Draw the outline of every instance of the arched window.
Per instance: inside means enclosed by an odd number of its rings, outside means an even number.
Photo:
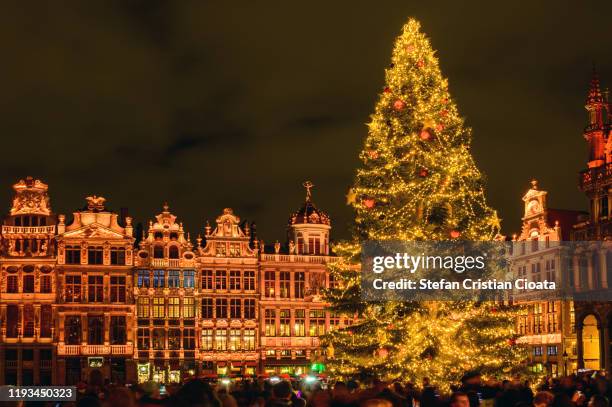
[[[154,250],[153,257],[156,258],[163,258],[164,256],[164,247],[160,245],[156,245],[155,247],[154,245]]]
[[[169,247],[169,258],[174,259],[178,259],[179,257],[179,251],[178,247],[173,245]]]
[[[19,310],[17,305],[7,305],[7,320],[6,325],[7,329],[6,333],[7,337],[11,337],[13,338],[18,336],[18,329]]]
[[[586,316],[583,321],[582,337],[584,368],[595,370],[600,370],[600,334],[596,317],[592,314]]]
[[[157,240],[161,240],[163,239],[163,235],[162,232],[155,232],[154,235],[154,239]]]

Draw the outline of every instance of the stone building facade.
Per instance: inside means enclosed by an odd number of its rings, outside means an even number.
[[[85,207],[70,216],[52,214],[47,184],[29,177],[14,184],[15,196],[12,207],[2,225],[0,311],[2,319],[0,347],[0,382],[11,384],[73,384],[83,380],[139,381],[152,380],[167,382],[178,381],[187,376],[217,376],[306,373],[322,358],[318,337],[331,329],[350,323],[327,312],[321,291],[331,284],[326,264],[335,260],[328,249],[331,223],[327,214],[317,208],[311,198],[312,183],[305,183],[307,194],[304,205],[289,218],[287,243],[266,246],[255,235],[253,226],[244,222],[229,208],[224,209],[212,226],[206,224],[203,235],[193,242],[167,204],[139,237],[135,236],[131,218],[107,210],[105,199],[94,195],[87,198]]]

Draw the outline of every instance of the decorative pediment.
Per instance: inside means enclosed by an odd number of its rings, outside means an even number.
[[[214,237],[233,238],[245,238],[246,236],[242,230],[239,225],[240,221],[240,218],[234,214],[232,208],[225,208],[222,215],[219,216],[216,220],[217,226],[211,234],[206,236]]]
[[[78,229],[72,230],[65,232],[62,236],[63,238],[78,239],[93,239],[97,238],[104,239],[123,239],[127,237],[123,234],[105,227],[99,224],[94,223],[82,227]]]
[[[48,194],[48,186],[41,181],[33,179],[32,177],[28,177],[24,180],[21,180],[12,186],[15,192],[10,213],[11,215],[28,214],[33,214],[49,216],[51,212],[50,201]]]

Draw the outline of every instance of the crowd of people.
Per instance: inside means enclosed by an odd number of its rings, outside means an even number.
[[[362,383],[354,381],[326,383],[315,379],[290,381],[280,380],[246,380],[238,382],[221,381],[213,383],[197,379],[181,384],[172,384],[164,386],[151,382],[133,386],[89,385],[79,385],[77,402],[38,404],[31,405],[79,407],[160,407],[164,406],[179,407],[608,407],[612,389],[612,384],[603,374],[595,373],[574,375],[558,378],[549,378],[533,387],[528,381],[513,380],[496,381],[492,380],[484,381],[478,373],[464,375],[460,385],[454,386],[448,394],[443,394],[426,378],[420,384],[373,380]]]

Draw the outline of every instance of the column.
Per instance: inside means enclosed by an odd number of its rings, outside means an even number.
[[[595,285],[593,273],[593,271],[592,254],[591,256],[590,254],[586,256],[587,262],[587,269],[588,289],[591,290]]]
[[[581,320],[580,322],[576,324],[576,334],[577,356],[577,368],[580,369],[584,369],[583,341],[582,335],[583,331],[583,324]]]
[[[573,267],[574,279],[574,287],[576,291],[581,291],[580,272],[578,257],[576,254],[573,254],[572,263]]]
[[[607,278],[608,280],[607,262],[606,257],[607,251],[604,247],[604,249],[599,249],[600,274],[601,272],[601,287],[605,289],[608,288],[608,283]]]
[[[104,345],[109,345],[110,343],[110,313],[105,311],[104,316]]]

